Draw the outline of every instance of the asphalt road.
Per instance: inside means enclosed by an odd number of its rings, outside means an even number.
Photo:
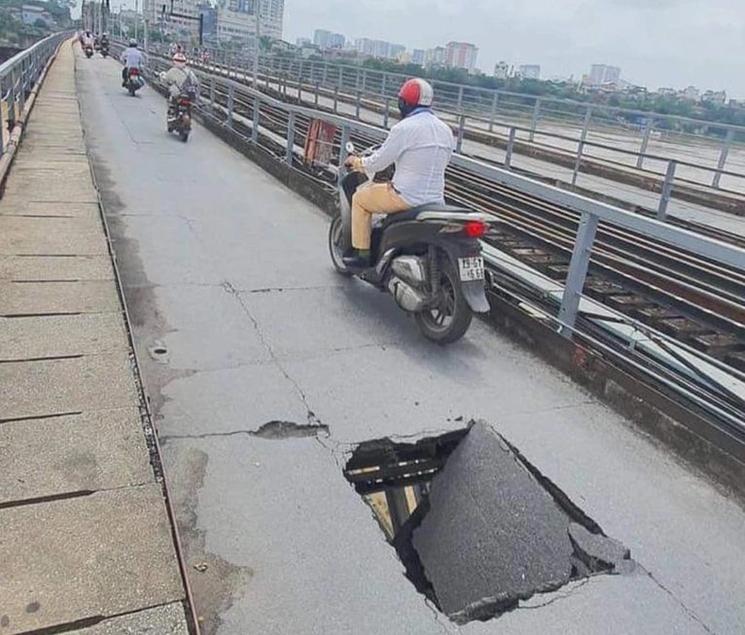
[[[78,59],[78,79],[88,142],[112,235],[147,385],[164,447],[167,475],[176,506],[200,616],[207,633],[668,633],[745,632],[745,516],[743,510],[557,371],[484,324],[476,323],[463,341],[446,349],[428,344],[385,294],[334,275],[326,251],[327,218],[198,125],[187,145],[165,132],[165,101],[147,87],[133,100],[120,87],[116,62]],[[485,419],[616,539],[629,547],[640,568],[632,575],[598,577],[531,600],[497,620],[457,628],[425,601],[403,576],[403,568],[368,509],[343,478],[341,468],[356,442],[388,436],[409,439],[462,426],[458,417]],[[331,432],[317,437],[266,439],[249,434],[269,421],[324,423]]]

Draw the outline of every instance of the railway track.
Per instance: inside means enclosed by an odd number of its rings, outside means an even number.
[[[600,223],[585,289],[585,294],[639,322],[665,333],[738,370],[745,371],[745,274],[737,269],[724,267],[701,257],[674,249],[663,243],[627,230]],[[454,203],[493,214],[497,220],[486,242],[560,282],[565,281],[579,219],[577,213],[493,182],[456,167],[450,167],[447,174],[446,197]],[[288,113],[263,103],[259,114],[262,144],[281,157],[285,151],[278,139],[286,137]],[[247,137],[251,134],[249,123],[253,116],[253,101],[236,93],[234,97],[234,113],[240,118],[232,124],[237,132]],[[677,219],[675,225],[744,247],[745,238],[710,227]],[[333,187],[335,176],[331,171],[312,170],[298,161],[296,165],[328,187]],[[295,123],[295,145],[302,147],[309,124],[307,116],[297,116]],[[216,87],[215,102],[225,109],[228,96],[224,87]],[[360,148],[377,141],[355,133],[352,139]]]

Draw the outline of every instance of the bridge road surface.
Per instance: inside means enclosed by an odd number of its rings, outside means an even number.
[[[164,449],[167,478],[175,504],[197,606],[206,633],[262,633],[745,633],[745,517],[744,510],[565,377],[478,320],[463,341],[446,349],[428,344],[386,295],[333,273],[326,250],[327,217],[198,125],[187,145],[165,132],[165,101],[148,86],[132,99],[119,87],[119,66],[113,61],[77,59],[77,75],[88,146],[109,222],[145,376]],[[341,468],[357,442],[389,436],[407,440],[464,426],[459,419],[484,418],[613,536],[627,545],[641,567],[632,575],[597,577],[530,600],[496,620],[457,627],[424,600],[404,577],[404,569],[362,500],[345,481]],[[262,439],[251,434],[272,420],[328,426],[329,434],[302,438]]]

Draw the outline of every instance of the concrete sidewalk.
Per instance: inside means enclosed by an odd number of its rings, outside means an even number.
[[[187,633],[183,586],[161,482],[155,476],[143,427],[143,403],[90,168],[84,142],[74,76],[75,55],[71,44],[64,43],[40,93],[0,203],[0,602],[0,635],[45,629],[95,633]]]

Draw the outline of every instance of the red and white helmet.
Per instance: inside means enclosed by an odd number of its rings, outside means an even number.
[[[399,102],[411,109],[418,107],[432,107],[434,92],[430,83],[420,78],[415,78],[407,81],[403,84],[399,92]]]

